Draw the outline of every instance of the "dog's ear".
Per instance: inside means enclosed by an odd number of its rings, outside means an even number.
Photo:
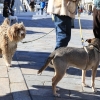
[[[9,27],[7,31],[7,34],[11,42],[12,40],[13,42],[13,36],[10,31],[11,29],[11,27]]]
[[[93,39],[87,39],[85,42],[91,43],[91,40]]]

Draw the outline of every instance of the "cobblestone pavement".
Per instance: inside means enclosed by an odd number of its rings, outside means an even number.
[[[26,37],[23,41],[35,40],[32,42],[26,43],[24,44],[20,42],[18,46],[17,50],[13,58],[12,65],[12,67],[7,68],[2,58],[0,58],[0,100],[99,100],[100,98],[100,67],[98,67],[97,74],[95,82],[95,85],[98,91],[97,93],[93,93],[90,87],[91,85],[91,71],[87,71],[86,80],[86,84],[90,86],[84,88],[84,92],[80,91],[82,90],[81,85],[81,70],[75,68],[71,68],[67,70],[67,73],[63,78],[57,85],[60,89],[59,93],[61,94],[61,98],[54,97],[52,93],[52,89],[51,85],[52,85],[51,81],[53,74],[54,76],[54,71],[52,68],[48,68],[41,74],[43,75],[36,75],[37,71],[44,63],[49,54],[54,50],[55,44],[55,35],[54,26],[50,16],[37,16],[39,17],[35,16],[34,17],[32,21],[31,18],[20,18],[19,21],[20,23],[22,20],[26,27],[27,33]],[[84,39],[85,40],[88,38],[93,38],[92,25],[92,16],[85,15],[81,15],[82,31]],[[68,46],[81,47],[82,47],[81,43],[79,26],[78,23],[78,18],[76,14],[75,23],[75,28],[72,29],[72,37],[70,42]],[[0,18],[0,23],[1,23],[3,19],[1,15]],[[41,38],[44,34],[46,36],[42,38],[37,40],[37,38]],[[52,29],[51,33],[47,35],[46,34],[50,32]]]

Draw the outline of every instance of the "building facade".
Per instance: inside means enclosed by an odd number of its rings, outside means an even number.
[[[81,2],[83,6],[84,6],[87,11],[89,11],[91,8],[93,10],[94,5],[92,4],[94,4],[94,0],[82,0]]]

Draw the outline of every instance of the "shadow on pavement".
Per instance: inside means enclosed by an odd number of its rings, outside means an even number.
[[[77,91],[73,89],[73,90],[61,88],[62,87],[57,87],[61,89],[56,93],[59,93],[60,95],[60,99],[59,97],[55,97],[56,99],[57,100],[66,100],[64,99],[71,100],[69,99],[74,100],[99,100],[99,95],[100,91],[99,91],[96,93],[91,92],[93,91],[89,92],[83,92]],[[42,94],[44,96],[53,97],[52,88],[51,86],[44,86],[40,85],[42,86],[36,85],[31,86],[34,88],[36,88],[36,90],[33,90],[33,94],[37,95],[35,93],[35,92],[39,94]]]
[[[51,18],[44,18],[35,20],[33,19],[34,20],[28,19],[30,20],[26,19],[19,19],[19,22],[23,22],[26,28],[27,27],[35,27],[48,28],[54,28],[54,23]],[[93,20],[89,20],[81,19],[81,23],[82,29],[92,29],[93,27]],[[74,23],[75,28],[73,29],[79,29],[79,21],[80,20],[76,19],[75,18]],[[0,17],[0,25],[3,21],[3,18],[1,14]]]
[[[35,27],[48,28],[54,28],[54,23],[51,18],[45,18],[45,19],[31,20],[19,20],[19,22],[23,21],[25,26],[28,27]],[[90,20],[81,19],[81,23],[82,29],[92,29],[93,27],[93,22],[94,21]],[[75,28],[73,29],[79,29],[79,21],[80,20],[76,19],[75,18],[74,23]]]
[[[41,68],[44,64],[46,60],[50,53],[46,52],[36,52],[22,51],[16,51],[16,52],[13,58],[13,61],[18,61],[22,63],[19,63],[19,66],[22,68],[37,69],[37,70]],[[74,68],[69,68],[67,71],[68,74],[72,75],[81,76],[82,75],[82,71],[80,69]],[[91,70],[87,71],[86,75],[87,77],[91,77]],[[44,70],[46,71],[54,71],[54,69],[49,67],[46,69]],[[95,76],[99,77],[100,75],[100,70],[97,70],[97,75]],[[16,65],[13,65],[13,67],[16,67]],[[28,62],[24,64],[23,62]],[[100,66],[98,67],[99,69],[100,67]]]
[[[16,52],[13,58],[13,61],[16,61],[23,62],[19,64],[20,67],[23,68],[36,69],[38,70],[39,69],[42,67],[50,53],[40,52],[35,52],[21,51],[16,51]],[[54,71],[54,69],[49,67],[45,70],[48,71]],[[14,67],[18,67],[18,65],[14,65],[15,64],[11,65]],[[24,62],[28,62],[26,63],[24,65]]]
[[[51,18],[46,18],[44,19],[31,20],[23,20],[19,19],[19,22],[23,21],[23,22],[26,27],[35,27],[48,28],[54,28],[54,24]]]
[[[100,100],[99,93],[100,95],[100,92],[94,93],[90,92],[92,93],[85,92],[81,92],[74,90],[69,90],[61,88],[60,89],[58,92],[60,95],[60,97],[54,97],[52,91],[51,86],[45,86],[33,85],[35,86],[30,86],[35,89],[30,89],[29,91],[25,90],[27,91],[23,90],[25,91],[17,91],[7,94],[4,96],[0,96],[0,100]],[[31,93],[31,97],[30,95]]]
[[[81,19],[81,25],[82,29],[93,29],[93,20],[89,20]],[[75,18],[74,23],[75,28],[73,29],[79,29],[80,28],[79,24],[79,20],[77,18],[76,20]]]

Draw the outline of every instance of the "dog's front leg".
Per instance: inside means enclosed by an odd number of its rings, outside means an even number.
[[[94,67],[92,70],[91,81],[91,85],[93,92],[97,92],[97,90],[95,88],[95,76],[96,78],[97,67]]]
[[[83,87],[86,86],[85,82],[86,70],[82,70],[82,90],[83,92]]]
[[[3,57],[7,67],[10,67],[11,65],[12,56],[8,54],[4,54]]]

